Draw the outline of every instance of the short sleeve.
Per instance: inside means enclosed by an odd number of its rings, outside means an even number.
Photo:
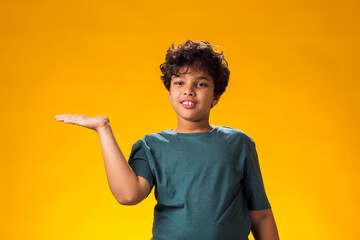
[[[146,144],[143,139],[141,139],[139,140],[133,144],[131,152],[129,158],[128,163],[138,177],[139,176],[143,177],[149,182],[150,186],[150,190],[149,195],[154,185],[154,177],[153,175],[148,161],[147,152],[149,152],[148,146]]]
[[[244,177],[243,181],[244,187],[244,193],[246,200],[247,205],[249,210],[260,210],[272,208],[270,204],[267,197],[264,186],[256,149],[254,141],[249,137],[248,146],[248,150],[244,166]]]

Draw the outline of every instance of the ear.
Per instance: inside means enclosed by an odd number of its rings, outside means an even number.
[[[171,103],[171,95],[169,90],[168,93],[168,99]]]
[[[217,104],[219,100],[221,95],[215,95],[212,102],[212,107],[216,105]]]

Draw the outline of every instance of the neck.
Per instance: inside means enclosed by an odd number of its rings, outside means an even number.
[[[189,133],[204,132],[208,132],[210,131],[215,127],[207,122],[206,123],[199,124],[201,123],[196,123],[178,124],[178,125],[173,131],[177,133]]]

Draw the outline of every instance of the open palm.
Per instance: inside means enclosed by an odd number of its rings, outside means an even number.
[[[65,123],[69,123],[81,126],[97,131],[103,126],[108,123],[109,123],[109,119],[105,116],[99,115],[95,117],[90,117],[85,115],[67,114],[59,114],[61,115],[56,115],[55,118],[58,121],[62,121]]]

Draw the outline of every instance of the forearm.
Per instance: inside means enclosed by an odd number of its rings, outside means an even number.
[[[111,191],[117,200],[121,203],[128,203],[135,199],[138,193],[140,185],[139,180],[135,173],[128,164],[128,163],[121,150],[117,143],[111,128],[110,124],[106,124],[97,131],[100,143],[104,161],[106,174],[109,186]]]
[[[262,216],[252,223],[251,230],[255,240],[279,240],[279,237],[274,217],[271,210],[270,212],[269,210],[268,214]]]

